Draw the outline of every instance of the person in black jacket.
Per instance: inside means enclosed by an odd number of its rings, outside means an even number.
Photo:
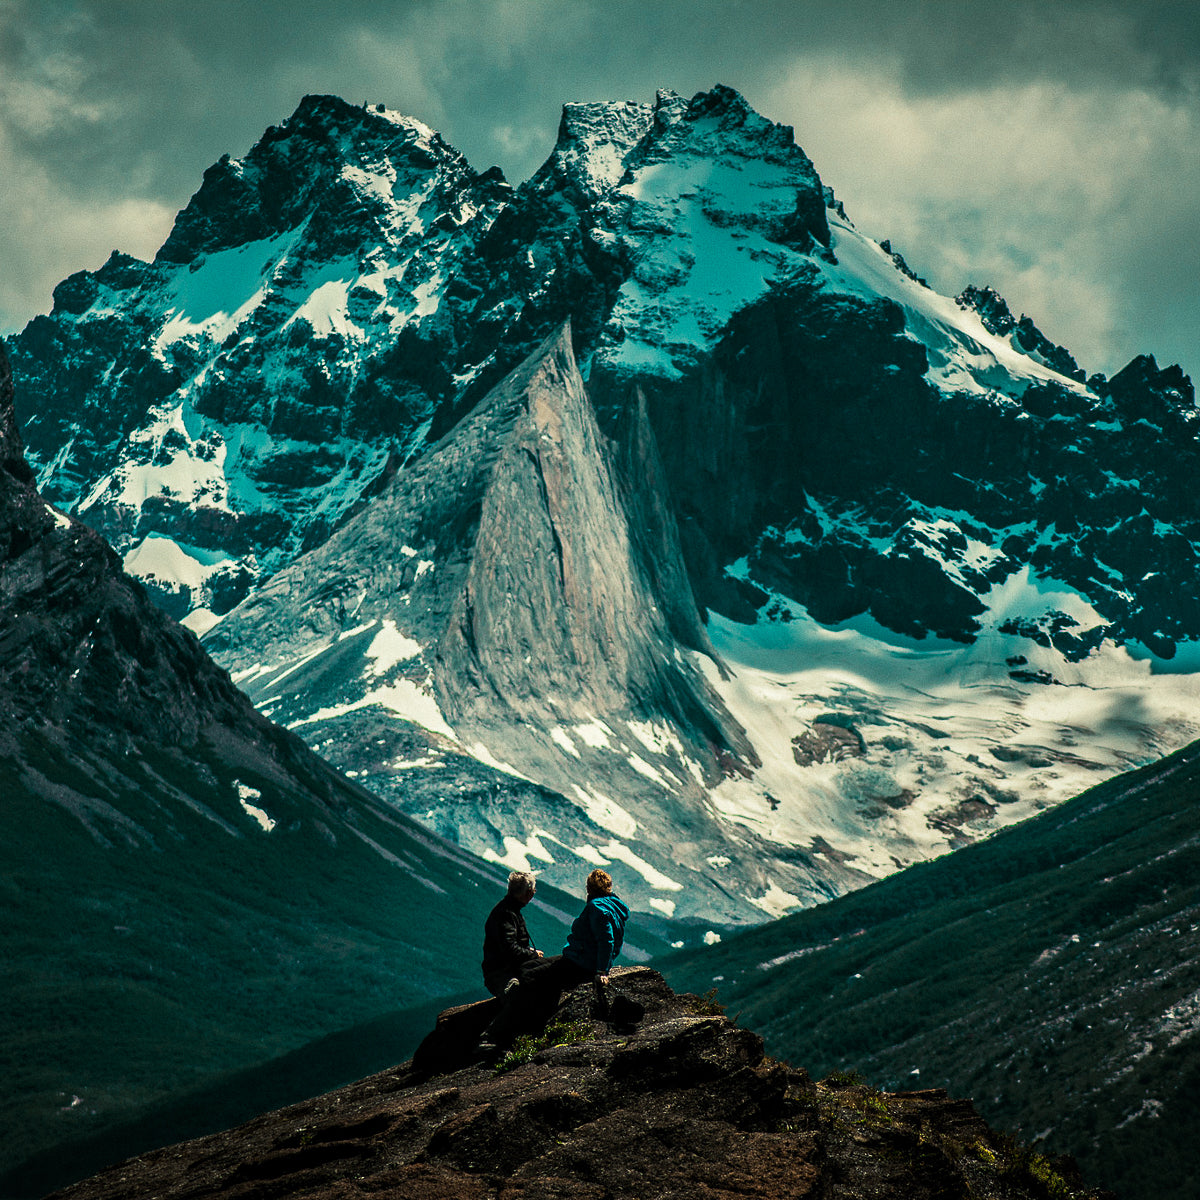
[[[533,947],[521,910],[533,898],[537,883],[531,873],[515,871],[509,875],[507,895],[492,909],[485,923],[482,970],[485,987],[495,996],[502,996],[516,986],[521,977],[523,969],[541,958],[542,954]]]
[[[573,924],[562,954],[540,960],[527,960],[520,974],[504,992],[504,1004],[483,1033],[479,1045],[481,1052],[492,1053],[510,1045],[516,1033],[523,1028],[543,1027],[558,1006],[562,993],[588,980],[593,980],[597,1000],[607,1012],[608,1006],[606,987],[611,966],[622,946],[625,925],[629,915],[629,908],[614,895],[611,875],[598,869],[591,872],[586,880],[587,900],[583,911]]]

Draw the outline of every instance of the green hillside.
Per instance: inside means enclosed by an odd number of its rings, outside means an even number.
[[[13,1170],[0,1175],[0,1195],[7,1200],[30,1200],[154,1147],[169,1145],[240,1124],[263,1113],[319,1095],[409,1059],[443,1007],[480,998],[478,989],[386,1015],[320,1039],[280,1057],[246,1069],[223,1074],[200,1087],[151,1106],[130,1119],[88,1136],[78,1137],[37,1154]]]
[[[918,865],[844,898],[728,939],[710,949],[675,954],[660,964],[673,986],[702,992],[712,988],[743,1024],[762,1033],[771,1052],[821,1075],[836,1069],[857,1071],[881,1088],[945,1086],[957,1095],[972,1097],[990,1122],[1078,1158],[1088,1176],[1128,1200],[1193,1200],[1200,1192],[1200,1106],[1195,1099],[1200,1081],[1200,743],[1161,761],[1107,782],[1059,807],[941,859]]]
[[[4,931],[0,975],[0,1006],[3,1010],[0,1170],[46,1148],[114,1127],[231,1071],[277,1057],[322,1036],[434,998],[477,988],[482,921],[502,890],[505,873],[429,835],[328,768],[282,730],[276,732],[275,760],[232,742],[216,748],[203,742],[188,753],[145,747],[120,762],[56,734],[25,729],[12,734],[11,753],[0,755],[0,786],[5,836],[0,841],[0,918]],[[573,899],[544,890],[529,926],[549,944],[560,937]],[[240,808],[238,786],[254,788],[278,824],[269,833]]]

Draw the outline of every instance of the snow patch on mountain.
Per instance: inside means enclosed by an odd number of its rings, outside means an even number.
[[[456,735],[447,723],[430,691],[410,679],[400,679],[395,682],[372,689],[353,701],[320,708],[303,718],[289,723],[288,728],[297,729],[316,722],[328,720],[376,705],[400,717],[432,732],[453,740]],[[490,765],[500,766],[494,760]]]
[[[574,784],[572,790],[589,819],[602,829],[609,831],[618,837],[629,838],[634,836],[638,828],[637,820],[623,807],[593,787],[585,787],[579,784]]]
[[[381,624],[381,628],[365,651],[366,657],[372,661],[371,673],[377,676],[388,672],[399,663],[413,658],[421,653],[422,649],[421,645],[398,631],[395,622],[389,619],[384,619]]]
[[[213,253],[196,260],[188,268],[175,268],[159,292],[158,305],[163,314],[162,324],[150,344],[160,359],[165,357],[165,349],[188,338],[198,346],[201,338],[217,346],[234,332],[264,299],[272,276],[284,265],[290,251],[303,236],[304,225],[292,231]],[[87,315],[94,317],[101,314],[91,309]]]
[[[1037,579],[1027,567],[987,592],[983,632],[973,646],[902,637],[864,616],[830,628],[813,621],[802,607],[775,597],[753,626],[710,615],[710,635],[730,673],[727,679],[704,659],[698,660],[736,718],[744,725],[764,765],[748,777],[733,774],[712,792],[712,802],[725,819],[752,829],[770,843],[809,847],[879,876],[977,838],[1078,793],[1110,774],[1156,757],[1197,735],[1200,674],[1160,674],[1163,664],[1136,659],[1128,650],[1106,643],[1077,663],[999,629],[1016,615],[1032,618],[1059,610],[1084,625],[1101,620],[1082,595],[1054,581]],[[809,733],[848,729],[854,736],[812,741]],[[1011,677],[1016,657],[1026,669],[1024,680]]]
[[[233,556],[220,552],[185,546],[162,534],[150,534],[123,556],[123,565],[126,572],[144,579],[163,583],[172,588],[201,590],[212,575],[234,561]]]
[[[546,831],[540,829],[535,831],[524,841],[512,835],[504,835],[503,840],[504,854],[499,854],[490,848],[485,849],[482,856],[485,860],[505,866],[511,870],[528,872],[536,870],[533,860],[552,865],[555,861],[553,854],[543,845],[541,839],[551,837]]]
[[[254,802],[262,800],[261,792],[238,781],[236,785],[239,802],[244,811],[253,818],[264,832],[269,833],[273,831],[277,823],[262,807]]]

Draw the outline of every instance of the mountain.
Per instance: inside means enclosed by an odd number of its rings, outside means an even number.
[[[45,494],[97,526],[169,609],[186,619],[259,706],[427,826],[490,860],[535,867],[563,886],[587,863],[616,862],[641,913],[690,923],[685,942],[813,903],[983,836],[1196,737],[1197,601],[1196,412],[1191,381],[1143,356],[1109,379],[1092,375],[988,288],[967,287],[956,300],[933,293],[895,250],[860,233],[792,136],[720,86],[689,100],[566,105],[554,151],[533,178],[513,189],[494,170],[478,174],[426,127],[391,112],[313,96],[241,158],[212,167],[152,264],[120,258],[63,282],[53,310],[9,341],[16,372],[32,404],[24,432]],[[404,781],[415,764],[472,775],[471,763],[507,769],[509,782],[414,797]],[[539,359],[562,363],[553,399],[513,416],[513,380]],[[462,505],[432,479],[444,469],[462,484]]]
[[[502,891],[504,873],[438,838],[327,765],[296,736],[263,718],[188,632],[154,604],[99,534],[43,501],[23,454],[8,363],[0,353],[0,788],[5,834],[0,852],[4,952],[0,974],[6,1090],[0,1106],[4,1167],[47,1147],[113,1126],[220,1075],[261,1062],[348,1026],[437,997],[478,988],[482,920]],[[559,939],[578,902],[546,886],[535,900],[529,924],[547,946]],[[486,789],[488,773],[510,787],[511,779],[471,762],[473,776],[445,766],[436,777]],[[632,937],[635,961],[661,945],[644,923]]]
[[[442,1071],[415,1059],[327,1095],[269,1114],[241,1127],[124,1162],[57,1194],[67,1200],[122,1200],[132,1194],[157,1197],[279,1195],[308,1198],[388,1194],[453,1198],[533,1197],[828,1196],[849,1200],[884,1195],[929,1198],[1100,1200],[1105,1194],[1085,1187],[1071,1163],[1032,1154],[988,1128],[969,1104],[932,1089],[885,1095],[839,1076],[815,1085],[804,1071],[764,1057],[760,1037],[731,1023],[700,996],[677,995],[650,969],[616,969],[613,980],[645,1008],[645,1017],[632,1032],[592,1014],[588,987],[569,995],[549,1033],[493,1067],[479,1062]]]
[[[1088,1176],[1110,1185],[1124,1200],[1184,1200],[1198,1191],[1194,1145],[1200,1130],[1194,1098],[1200,1066],[1200,744],[1195,743],[1163,760],[1113,779],[1046,813],[937,861],[913,866],[854,894],[658,965],[677,988],[718,989],[721,1000],[764,1035],[768,1052],[807,1063],[814,1072],[855,1069],[879,1087],[936,1086],[973,1098],[986,1119],[1050,1151],[1075,1155]]]
[[[225,660],[282,665],[237,676],[273,717],[299,728],[339,764],[372,762],[367,736],[326,746],[325,724],[371,707],[411,713],[431,730],[424,761],[440,761],[448,738],[549,783],[557,792],[465,808],[459,797],[406,794],[408,768],[370,772],[371,785],[412,815],[457,836],[467,848],[491,857],[497,828],[509,853],[546,859],[560,846],[570,858],[623,864],[622,891],[671,916],[716,911],[733,920],[739,914],[706,860],[736,854],[742,878],[752,878],[772,848],[749,833],[737,835],[704,811],[705,785],[715,786],[732,764],[757,764],[748,741],[702,670],[701,660],[719,669],[710,645],[707,658],[680,641],[707,645],[671,528],[661,527],[657,556],[645,543],[655,525],[634,526],[617,463],[599,433],[565,325],[329,541],[275,576],[213,630],[206,643]],[[800,864],[771,864],[811,887],[824,882]],[[514,808],[518,819],[537,822],[533,838],[512,839]],[[669,875],[650,864],[672,842],[676,856]],[[353,604],[353,628],[342,616]]]
[[[98,271],[77,273],[56,289],[54,313],[31,324],[12,345],[30,418],[24,432],[47,499],[81,514],[121,550],[131,571],[147,580],[167,608],[180,617],[201,603],[223,613],[255,580],[321,539],[427,422],[438,397],[449,385],[443,352],[422,331],[423,319],[438,308],[445,282],[509,189],[494,173],[478,178],[456,153],[420,123],[326,98],[309,98],[283,126],[270,130],[244,160],[223,159],[211,169],[152,264],[116,254]]]

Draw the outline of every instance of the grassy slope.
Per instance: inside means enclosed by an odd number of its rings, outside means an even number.
[[[881,1086],[941,1086],[974,1098],[989,1120],[1077,1155],[1091,1177],[1127,1197],[1194,1197],[1200,1185],[1193,1148],[1200,1139],[1200,1107],[1193,1102],[1200,1072],[1200,748],[1196,744],[1154,765],[1109,781],[1066,804],[972,847],[908,870],[847,897],[738,936],[708,950],[675,955],[659,964],[675,987],[703,991],[713,986],[742,1023],[765,1034],[769,1050],[820,1075],[834,1069],[856,1069]]]
[[[33,1200],[127,1157],[241,1124],[259,1115],[335,1089],[406,1060],[432,1026],[440,1009],[481,997],[478,989],[385,1015],[315,1041],[275,1059],[241,1070],[224,1073],[199,1087],[150,1106],[128,1120],[44,1150],[0,1177],[0,1194],[8,1200]]]
[[[480,928],[505,873],[439,845],[300,750],[287,771],[230,756],[230,746],[181,753],[149,750],[119,765],[95,757],[84,746],[64,749],[25,731],[18,752],[0,757],[5,837],[0,840],[0,911],[6,952],[0,963],[0,998],[4,1011],[1,1167],[36,1151],[127,1118],[219,1074],[277,1056],[326,1034],[394,1010],[477,986]],[[44,794],[56,791],[76,804],[80,795],[109,802],[136,826],[92,816],[98,836]],[[267,835],[237,805],[235,780],[259,789],[281,825]],[[357,828],[396,858],[391,862],[347,830]],[[317,823],[322,812],[336,833],[333,845]],[[29,763],[41,772],[37,794],[29,786]],[[237,831],[233,835],[204,813],[217,815]],[[548,940],[558,921],[543,916]]]

